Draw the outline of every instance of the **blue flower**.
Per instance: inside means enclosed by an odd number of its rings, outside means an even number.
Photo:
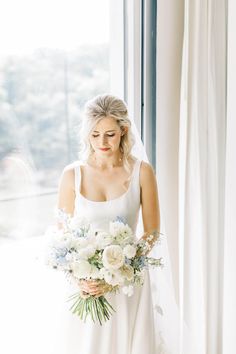
[[[62,265],[66,264],[68,262],[64,256],[58,256],[56,259],[57,264]]]
[[[139,257],[134,259],[133,262],[133,267],[136,269],[141,269],[147,267],[146,256],[141,256]]]
[[[55,249],[55,253],[56,257],[64,257],[66,256],[68,252],[67,248],[63,247],[64,248],[57,248]]]
[[[128,259],[125,255],[125,264],[126,264],[130,265],[131,263],[131,259]]]
[[[127,222],[126,218],[121,216],[117,216],[114,221],[117,222],[115,221],[122,222],[123,224],[127,224]]]

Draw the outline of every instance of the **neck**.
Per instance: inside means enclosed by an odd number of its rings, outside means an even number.
[[[89,157],[88,162],[91,162],[91,164],[99,168],[104,169],[111,169],[122,164],[123,157],[120,151],[109,156],[102,156],[98,154],[94,153]]]

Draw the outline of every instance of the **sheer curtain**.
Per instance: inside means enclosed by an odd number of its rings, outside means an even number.
[[[236,318],[236,279],[234,270],[236,267],[236,220],[235,216],[236,204],[236,156],[235,152],[236,148],[235,144],[236,124],[235,114],[236,114],[235,98],[236,84],[236,72],[235,68],[236,58],[236,43],[235,39],[236,23],[236,2],[233,0],[228,0],[228,56],[227,65],[228,69],[227,90],[227,124],[226,159],[226,178],[225,201],[225,236],[224,259],[224,267],[223,310],[223,354],[234,354],[236,350],[235,338]]]
[[[184,1],[167,0],[169,1],[159,1],[157,11],[157,103],[156,138],[157,150],[156,173],[158,182],[159,194],[159,199],[161,210],[161,224],[164,225],[165,236],[168,243],[173,280],[176,306],[179,306],[179,239],[178,235],[179,223],[179,173],[178,169],[179,153],[179,128],[181,81],[181,65],[184,23],[183,24],[184,8]],[[177,316],[173,318],[174,314],[169,314],[168,309],[164,309],[162,322],[166,323],[165,330],[166,330],[165,337],[166,344],[171,354],[176,354],[180,353],[180,325],[176,320]],[[169,325],[173,322],[173,327]],[[172,311],[173,306],[170,306]]]
[[[159,181],[160,199],[170,249],[176,292],[176,299],[180,307],[182,319],[182,330],[179,346],[174,353],[222,354],[222,333],[224,254],[224,243],[226,235],[224,231],[225,198],[226,116],[226,37],[227,1],[196,0],[170,1],[159,2],[157,38],[157,83],[158,87],[157,98],[157,168]]]

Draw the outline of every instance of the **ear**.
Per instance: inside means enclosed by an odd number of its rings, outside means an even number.
[[[122,131],[121,136],[125,135],[127,133],[128,129],[127,127],[122,127]]]

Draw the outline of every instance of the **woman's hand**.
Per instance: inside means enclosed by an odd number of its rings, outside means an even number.
[[[148,254],[154,246],[158,239],[160,234],[156,229],[149,232],[145,232],[145,234],[140,238],[139,243],[144,246],[140,249],[139,248],[138,255],[142,255],[147,256]]]
[[[96,297],[102,296],[104,293],[109,292],[112,288],[112,286],[107,283],[103,281],[93,280],[80,280],[79,282],[79,286],[81,291],[81,295],[86,298],[87,297],[92,295]]]

